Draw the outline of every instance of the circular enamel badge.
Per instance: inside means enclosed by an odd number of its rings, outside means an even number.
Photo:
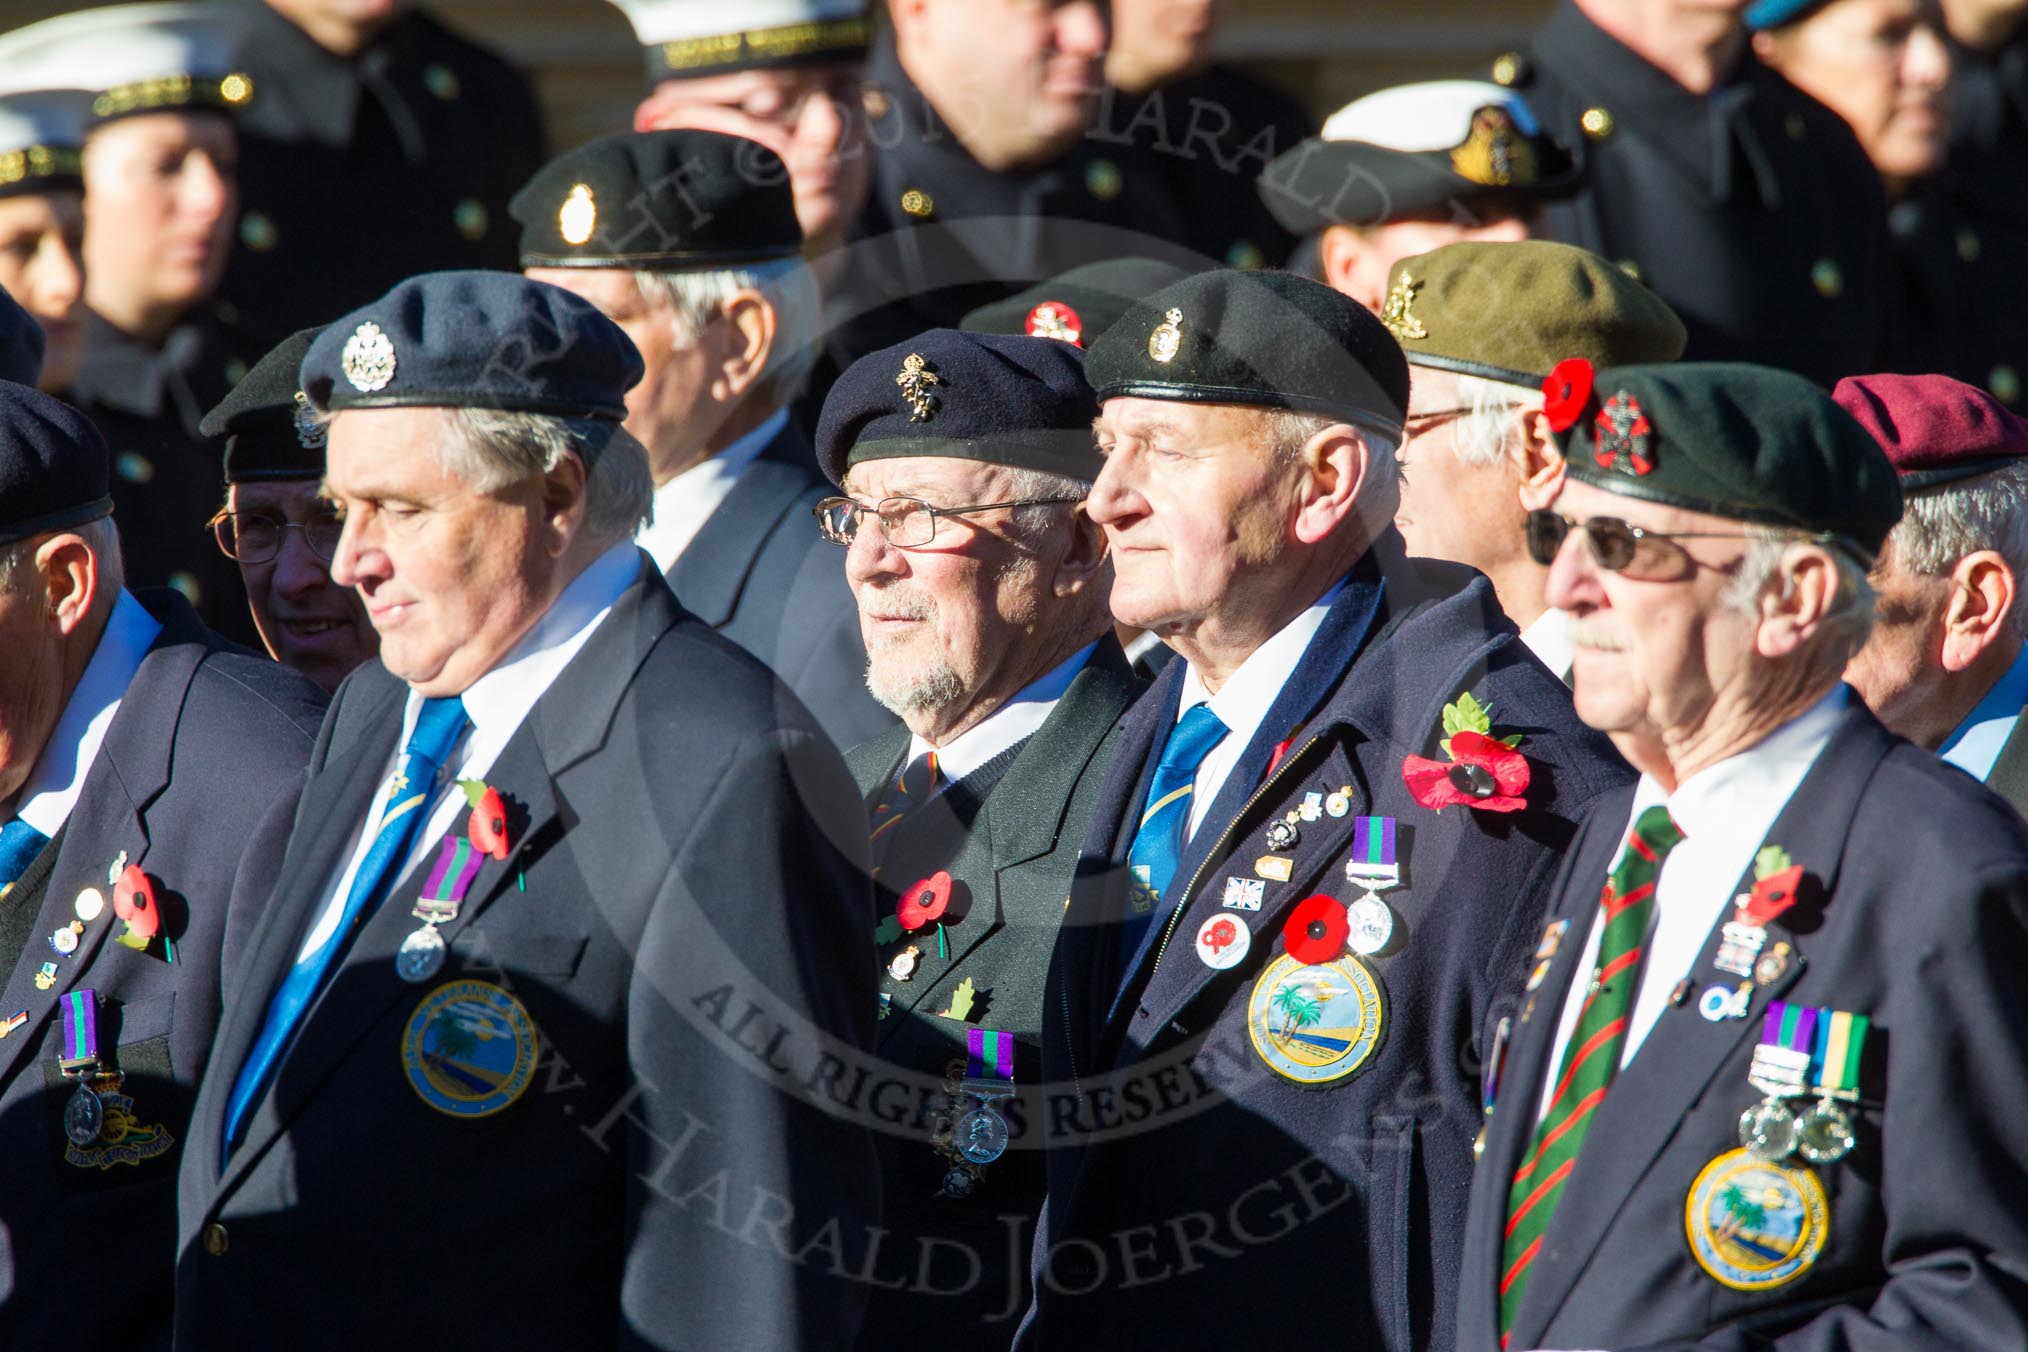
[[[437,987],[419,1004],[406,1026],[402,1048],[403,1068],[411,1085],[428,1106],[453,1117],[473,1118],[493,1115],[513,1103],[530,1085],[537,1061],[538,1036],[526,1008],[499,986],[475,980],[458,980]]]
[[[1378,979],[1362,962],[1348,954],[1321,965],[1304,965],[1284,953],[1269,964],[1257,979],[1249,1002],[1248,1029],[1255,1050],[1275,1073],[1300,1085],[1330,1084],[1359,1072],[1379,1047],[1384,1033],[1384,999]]]
[[[1242,961],[1250,950],[1251,932],[1244,922],[1230,913],[1212,915],[1201,925],[1196,937],[1195,949],[1203,963],[1214,970],[1228,970]]]
[[[1747,1151],[1735,1149],[1718,1157],[1705,1167],[1694,1182],[1686,1202],[1686,1231],[1694,1259],[1709,1276],[1728,1288],[1745,1291],[1767,1290],[1793,1281],[1813,1265],[1825,1244],[1828,1227],[1828,1202],[1821,1184],[1812,1171],[1755,1160]]]

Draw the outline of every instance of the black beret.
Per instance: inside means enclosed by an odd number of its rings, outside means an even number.
[[[1723,363],[1678,363],[1593,370],[1579,358],[1553,371],[1545,411],[1563,446],[1569,478],[1622,495],[1751,523],[1790,528],[1855,547],[1870,562],[1902,515],[1902,493],[1892,465],[1876,440],[1826,392],[1800,375],[1764,366]]]
[[[199,428],[206,437],[226,436],[224,471],[227,484],[261,480],[320,479],[324,471],[327,428],[317,420],[299,385],[302,361],[322,327],[298,331],[264,356],[204,419]]]
[[[1091,428],[1099,409],[1084,376],[1084,353],[1064,342],[1023,336],[985,335],[940,328],[859,359],[842,374],[825,399],[817,435],[818,463],[832,483],[841,485],[847,468],[864,460],[907,457],[963,458],[1091,480],[1101,467]]]
[[[1086,371],[1100,399],[1132,397],[1250,405],[1334,416],[1399,437],[1408,399],[1409,373],[1403,351],[1379,319],[1353,300],[1324,285],[1281,272],[1221,270],[1193,275],[1139,302],[1090,349]]]
[[[1190,275],[1184,269],[1150,258],[1123,258],[1080,266],[1009,297],[977,308],[964,315],[959,328],[973,332],[1053,338],[1087,348],[1128,310],[1137,299]]]
[[[45,353],[45,336],[37,321],[4,290],[0,288],[0,380],[32,386],[40,379]]]
[[[0,546],[49,532],[71,529],[112,514],[109,492],[110,457],[105,441],[87,417],[65,403],[24,384],[0,380]]]
[[[510,202],[509,213],[521,224],[520,261],[523,267],[686,269],[740,264],[799,255],[803,242],[787,170],[774,151],[752,140],[711,131],[673,130],[604,136],[561,156],[540,169]]]
[[[400,283],[384,297],[331,324],[314,341],[303,359],[300,388],[318,410],[379,407],[474,408],[625,421],[624,393],[643,377],[643,360],[627,334],[589,302],[568,291],[513,274],[479,271],[426,273]]]

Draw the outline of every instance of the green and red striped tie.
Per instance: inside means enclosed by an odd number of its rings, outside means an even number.
[[[1600,898],[1604,925],[1591,986],[1566,1047],[1550,1102],[1510,1189],[1500,1291],[1500,1312],[1503,1348],[1539,1252],[1591,1122],[1621,1062],[1654,900],[1656,882],[1667,854],[1684,838],[1664,806],[1656,805],[1640,813]]]

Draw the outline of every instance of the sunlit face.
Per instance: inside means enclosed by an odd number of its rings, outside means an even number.
[[[0,584],[0,651],[7,653],[7,660],[0,663],[0,803],[12,798],[27,780],[58,720],[68,695],[64,688],[64,636],[35,560],[40,540],[0,547],[0,555],[15,560],[10,578]]]
[[[1849,664],[1845,676],[1873,712],[1892,729],[1909,729],[1924,721],[1924,705],[1929,703],[1941,676],[1946,614],[1959,585],[1950,576],[1936,577],[1920,575],[1903,567],[1891,539],[1869,579],[1875,591],[1876,621],[1868,642]]]
[[[855,62],[792,69],[765,69],[661,81],[635,112],[635,131],[693,129],[736,135],[774,150],[787,170],[808,252],[814,254],[837,246],[865,203],[872,167],[860,66]]]
[[[1351,246],[1342,251],[1326,248],[1327,283],[1377,314],[1383,309],[1388,291],[1388,276],[1396,263],[1460,241],[1515,242],[1531,238],[1540,213],[1519,214],[1496,212],[1487,207],[1479,220],[1438,220],[1404,219],[1356,230],[1349,226],[1329,227]]]
[[[1488,571],[1522,554],[1524,513],[1520,504],[1515,464],[1504,452],[1489,463],[1479,463],[1460,450],[1459,435],[1469,419],[1469,406],[1453,373],[1420,365],[1414,369],[1405,443],[1396,456],[1401,479],[1400,501],[1395,520],[1411,555],[1450,560]]]
[[[74,190],[0,198],[0,286],[34,317],[44,334],[45,348],[41,388],[52,391],[66,390],[76,375],[83,355],[84,339],[83,310],[84,280],[81,256],[84,228],[81,195]]]
[[[1028,680],[1037,628],[1048,608],[1054,571],[1013,533],[1010,508],[988,512],[939,518],[930,543],[902,548],[888,544],[875,517],[864,517],[846,556],[846,576],[856,599],[868,662],[868,687],[879,701],[903,717],[941,713],[950,717],[982,698],[1006,699]],[[944,508],[1017,500],[1008,472],[1001,467],[953,457],[915,457],[864,461],[846,474],[845,494],[866,505],[901,495]],[[1048,509],[1068,515],[1070,505]]]
[[[335,415],[329,433],[325,493],[344,514],[345,526],[330,572],[335,583],[357,589],[380,640],[382,661],[389,670],[425,696],[459,695],[500,661],[546,610],[560,588],[559,565],[576,521],[558,522],[559,503],[547,499],[542,475],[503,488],[479,492],[441,465],[435,450],[449,435],[445,412],[427,408],[348,409]]]
[[[1844,118],[1884,179],[1896,182],[1919,178],[1942,168],[1948,149],[1950,56],[1942,36],[1942,18],[1934,0],[1835,0],[1782,30],[1756,38],[1756,51],[1790,81]]]
[[[1217,26],[1222,0],[1111,0],[1112,52],[1131,53],[1134,67],[1162,82],[1198,70],[1210,60],[1211,42]]]
[[[1547,602],[1572,614],[1574,699],[1580,717],[1594,728],[1647,745],[1663,745],[1672,734],[1700,726],[1722,692],[1735,689],[1748,674],[1758,621],[1723,603],[1722,594],[1750,546],[1744,538],[1698,538],[1662,546],[1679,564],[1656,578],[1644,580],[1599,568],[1579,531],[1572,531],[1549,570]],[[1744,534],[1738,522],[1611,493],[1589,484],[1566,480],[1551,509],[1574,522],[1609,516],[1649,531]]]
[[[333,513],[314,480],[279,480],[235,484],[228,491],[228,508],[239,516],[244,534],[252,518],[264,516],[270,529],[278,523],[297,529],[280,529],[280,550],[265,561],[238,560],[255,625],[270,655],[331,691],[356,667],[376,655],[379,644],[359,594],[333,582],[329,560],[319,556],[310,543],[309,527]]]
[[[1082,135],[1094,114],[1109,37],[1106,13],[1097,0],[928,0],[912,30],[909,52],[913,67],[939,70],[938,83],[949,88],[951,72],[966,73],[962,88],[944,99],[939,111],[964,140],[995,142],[1013,160],[1035,162],[1060,156]],[[926,76],[911,69],[920,83]]]
[[[213,295],[226,267],[236,211],[237,135],[230,121],[221,114],[164,112],[124,117],[92,132],[85,151],[87,301],[102,312],[125,313],[148,308],[184,309]]]
[[[710,362],[699,343],[679,343],[673,317],[668,309],[643,297],[632,272],[615,269],[537,268],[525,270],[529,278],[568,289],[596,306],[631,338],[643,358],[645,377],[626,393],[626,429],[648,449],[651,470],[658,485],[695,461],[710,440],[721,413],[709,398]],[[712,421],[704,423],[699,414],[708,413]]]
[[[1193,634],[1205,622],[1232,610],[1269,602],[1259,591],[1268,570],[1290,547],[1297,471],[1274,461],[1264,440],[1260,412],[1246,407],[1118,397],[1103,404],[1096,439],[1105,463],[1086,505],[1090,517],[1104,527],[1114,560],[1113,613],[1119,623],[1169,636]]]

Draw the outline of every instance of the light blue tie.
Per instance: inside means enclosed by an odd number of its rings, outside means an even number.
[[[0,897],[4,895],[27,869],[51,839],[23,820],[16,818],[0,827]]]
[[[316,950],[298,960],[284,979],[270,1003],[264,1025],[237,1078],[227,1108],[222,1164],[236,1145],[247,1114],[263,1094],[303,1016],[359,930],[379,906],[413,848],[445,761],[468,724],[461,698],[425,699],[388,793],[388,803],[376,835],[355,876],[334,931]]]
[[[1189,708],[1171,731],[1153,775],[1141,819],[1129,852],[1129,906],[1121,934],[1119,952],[1123,982],[1145,933],[1162,912],[1161,901],[1177,871],[1185,841],[1185,828],[1191,813],[1194,780],[1203,761],[1230,731],[1206,703]]]

